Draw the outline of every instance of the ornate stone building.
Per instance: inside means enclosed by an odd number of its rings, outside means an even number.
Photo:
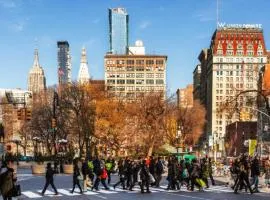
[[[43,68],[41,66],[39,63],[39,60],[38,51],[39,50],[35,49],[34,58],[34,62],[32,67],[30,70],[28,78],[28,90],[34,93],[38,93],[44,91],[46,87],[46,80]]]
[[[242,111],[250,114],[249,121],[257,121],[256,103],[255,105],[257,94],[255,93],[241,93],[242,91],[251,90],[256,90],[259,76],[259,71],[267,62],[267,53],[264,39],[263,30],[260,28],[241,28],[219,27],[214,33],[212,37],[210,47],[201,51],[199,58],[201,67],[200,80],[200,88],[201,92],[200,99],[207,111],[207,124],[205,132],[210,147],[215,147],[218,153],[216,157],[220,157],[224,151],[224,142],[226,126],[238,120]],[[230,109],[230,103],[237,95],[237,103],[240,111]]]
[[[81,56],[81,60],[79,72],[78,77],[78,81],[80,84],[87,83],[88,83],[90,78],[89,74],[88,65],[86,53],[86,49],[84,48],[82,48]]]

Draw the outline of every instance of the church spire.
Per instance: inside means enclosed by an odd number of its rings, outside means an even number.
[[[81,63],[86,63],[87,64],[86,50],[84,46],[82,49],[81,56]]]
[[[37,67],[40,68],[39,59],[38,53],[38,49],[35,49],[34,55],[34,59],[33,68]]]
[[[88,64],[87,60],[86,51],[85,47],[82,48],[81,56],[81,60],[79,72],[78,77],[78,82],[81,83],[85,83],[89,82],[90,77],[88,69]]]

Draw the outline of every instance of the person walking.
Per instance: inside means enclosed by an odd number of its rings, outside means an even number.
[[[47,163],[47,168],[45,178],[46,176],[46,182],[44,187],[41,193],[43,197],[44,195],[46,190],[49,185],[51,185],[51,186],[54,190],[55,191],[55,195],[58,195],[58,192],[54,184],[54,177],[53,179],[55,172],[52,168],[51,163]]]
[[[203,158],[201,164],[201,169],[202,177],[201,177],[202,179],[205,183],[207,188],[209,188],[208,182],[209,170],[208,162],[207,162],[206,158]]]
[[[120,180],[116,183],[113,185],[114,189],[115,189],[120,183],[125,191],[126,187],[125,182],[127,178],[126,175],[126,170],[124,165],[124,161],[121,159],[120,161],[119,159],[118,166],[118,171],[119,169],[118,173]]]
[[[254,185],[253,192],[259,192],[258,185],[259,183],[260,169],[259,161],[257,156],[255,156],[251,163],[251,177],[253,178],[251,186]]]
[[[92,187],[92,191],[94,189],[98,191],[99,190],[98,187],[101,179],[100,178],[102,172],[101,167],[101,162],[99,158],[97,156],[93,162],[94,168],[94,170],[93,170],[96,176],[94,183]]]
[[[238,193],[238,189],[240,189],[245,185],[249,190],[251,194],[253,194],[253,190],[251,188],[248,176],[248,172],[249,168],[246,156],[245,155],[241,155],[240,160],[240,170],[238,175],[238,179],[236,184],[234,188],[234,193],[236,194]]]
[[[138,182],[140,182],[141,192],[141,193],[145,193],[144,189],[146,186],[146,191],[147,193],[151,193],[150,189],[149,191],[150,181],[150,175],[149,168],[147,164],[146,160],[143,160],[140,171],[139,172],[139,178]]]
[[[76,159],[74,159],[73,164],[73,171],[74,169],[73,174],[73,187],[71,191],[71,193],[73,193],[76,185],[77,185],[79,189],[81,194],[83,194],[82,188],[81,188],[79,179],[80,173],[79,167],[78,164],[78,160]]]
[[[111,174],[114,167],[114,165],[113,161],[109,158],[108,160],[107,158],[105,165],[108,177],[108,184],[110,184],[111,180]]]
[[[89,173],[88,164],[87,162],[83,157],[81,161],[82,162],[82,166],[81,170],[83,177],[83,191],[87,191],[87,184],[89,179],[87,178],[89,178],[88,175]]]
[[[14,169],[9,167],[6,162],[3,161],[2,165],[0,169],[0,193],[2,194],[3,200],[12,200],[12,191],[14,184],[14,183],[16,180],[14,177]]]
[[[213,177],[212,161],[211,159],[212,158],[208,158],[208,169],[209,177],[213,186],[215,185],[215,181]]]
[[[108,190],[111,189],[107,186],[106,181],[107,177],[108,179],[108,174],[106,169],[107,168],[103,167],[102,166],[101,173],[100,177],[101,183],[107,191]]]
[[[158,159],[155,165],[156,179],[156,187],[159,187],[160,186],[160,182],[162,178],[162,176],[164,169],[161,159],[161,157],[158,157]]]

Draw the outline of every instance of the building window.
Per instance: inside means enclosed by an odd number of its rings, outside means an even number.
[[[154,64],[154,60],[146,60],[146,65],[153,65]]]
[[[144,60],[136,60],[136,65],[144,65]]]
[[[136,69],[136,71],[144,71],[144,67],[140,66],[137,66]]]
[[[128,84],[134,84],[135,82],[135,80],[129,79],[127,79],[126,82]]]
[[[127,65],[134,65],[134,60],[127,60]]]
[[[154,73],[147,73],[146,76],[146,78],[154,78]]]
[[[127,71],[134,71],[134,66],[127,66]]]
[[[121,79],[119,79],[118,81],[117,79],[117,84],[125,84],[125,80]]]
[[[156,65],[163,65],[164,63],[164,61],[162,60],[156,60]]]
[[[156,78],[163,78],[164,76],[164,74],[162,73],[157,73],[156,76]]]
[[[126,74],[126,77],[129,78],[134,78],[135,76],[135,74],[133,73],[130,73]]]
[[[164,84],[164,80],[162,79],[157,79],[156,82],[156,84]]]
[[[144,74],[142,73],[138,73],[137,75],[136,73],[136,78],[144,78]]]
[[[137,79],[136,82],[136,84],[143,84],[144,82],[145,81],[141,79]]]
[[[146,84],[154,84],[154,80],[152,79],[146,79]]]
[[[108,79],[107,82],[109,84],[115,84],[115,80],[113,79]]]

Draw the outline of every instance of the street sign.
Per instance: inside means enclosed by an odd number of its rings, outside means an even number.
[[[4,148],[4,144],[0,143],[0,156],[2,156],[5,152]]]

